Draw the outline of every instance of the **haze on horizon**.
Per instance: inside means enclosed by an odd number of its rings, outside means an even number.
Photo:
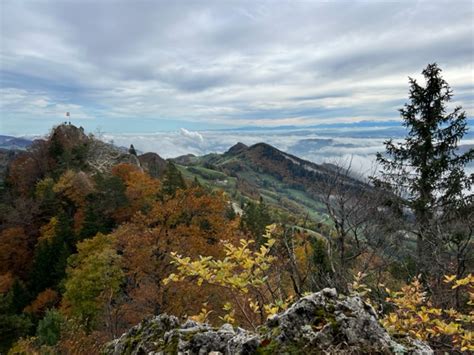
[[[348,122],[397,120],[398,110],[408,98],[408,76],[420,78],[420,72],[429,62],[438,62],[454,92],[454,105],[462,105],[472,119],[474,111],[474,13],[472,1],[456,1],[455,7],[450,1],[358,1],[301,2],[281,1],[124,1],[120,0],[90,1],[23,1],[3,0],[0,5],[1,20],[0,93],[0,133],[16,135],[46,133],[51,126],[67,119],[64,112],[71,112],[71,121],[93,132],[98,126],[109,133],[155,132],[184,128],[195,130],[249,126],[309,125]]]

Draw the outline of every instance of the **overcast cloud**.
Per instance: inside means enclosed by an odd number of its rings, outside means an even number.
[[[454,91],[455,104],[461,104],[472,118],[474,111],[474,24],[474,14],[472,1],[336,1],[212,1],[32,0],[1,0],[0,132],[10,134],[43,133],[53,124],[64,120],[65,111],[71,112],[71,120],[91,130],[101,127],[105,131],[117,133],[148,132],[184,128],[179,135],[185,139],[197,139],[198,144],[204,144],[191,130],[236,126],[308,125],[331,122],[374,121],[398,119],[397,109],[406,101],[408,88],[407,76],[418,77],[427,63],[438,61]]]

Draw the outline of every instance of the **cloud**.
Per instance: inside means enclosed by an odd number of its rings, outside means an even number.
[[[104,0],[100,1],[5,1],[2,5],[1,31],[2,35],[0,81],[2,89],[19,91],[32,98],[26,107],[19,102],[3,106],[0,113],[7,127],[15,127],[17,121],[27,116],[53,117],[57,111],[38,111],[39,96],[52,105],[70,105],[73,116],[94,118],[99,126],[101,120],[120,120],[124,131],[147,126],[145,120],[183,120],[201,123],[204,129],[218,125],[238,126],[245,125],[313,124],[321,122],[398,119],[397,110],[407,97],[409,75],[417,77],[426,63],[438,61],[454,91],[455,102],[464,106],[470,115],[474,114],[473,41],[474,10],[470,1],[459,0],[455,6],[443,1],[357,2],[279,2],[277,7],[272,1],[210,1],[189,2]]]
[[[198,132],[188,131],[188,130],[184,128],[180,128],[180,134],[185,137],[191,138],[191,139],[199,141],[201,144],[204,140],[204,139],[202,135]]]

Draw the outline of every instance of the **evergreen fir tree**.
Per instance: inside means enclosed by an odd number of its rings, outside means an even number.
[[[75,249],[75,240],[74,233],[72,229],[72,221],[64,212],[60,212],[58,216],[58,223],[55,228],[55,234],[52,240],[47,240],[40,242],[36,248],[30,280],[31,284],[29,288],[36,294],[48,288],[57,288],[60,282],[64,277],[67,264],[67,259]]]
[[[129,154],[137,156],[137,153],[135,148],[133,144],[131,144],[128,153],[129,151]]]
[[[177,168],[173,162],[169,161],[168,162],[167,168],[163,177],[162,192],[166,195],[170,196],[174,196],[178,189],[185,189],[186,185],[183,177],[181,173]]]
[[[0,354],[6,354],[15,340],[20,337],[29,334],[32,327],[32,321],[24,314],[18,314],[15,309],[14,300],[15,295],[13,291],[9,291],[8,293],[0,293]]]
[[[260,244],[263,242],[263,236],[265,233],[266,226],[272,223],[272,220],[267,206],[261,196],[258,203],[250,201],[244,206],[243,211],[241,222],[242,227],[251,234],[254,239]]]
[[[43,319],[39,321],[36,332],[37,333],[38,341],[43,345],[53,346],[57,344],[60,339],[61,332],[61,328],[64,322],[64,318],[60,312],[54,309],[47,311]]]
[[[415,79],[410,78],[410,100],[400,111],[404,126],[408,129],[408,135],[402,143],[396,143],[392,140],[385,142],[386,154],[377,154],[377,159],[383,169],[380,176],[374,179],[376,183],[398,193],[401,199],[414,214],[416,222],[415,233],[417,237],[417,256],[419,264],[418,271],[428,272],[429,259],[438,252],[442,242],[438,231],[433,230],[434,220],[440,218],[445,213],[466,203],[472,203],[472,196],[466,196],[465,191],[469,190],[473,180],[473,175],[467,177],[464,168],[474,157],[474,148],[462,154],[458,151],[458,144],[467,131],[466,115],[459,106],[449,113],[447,106],[453,95],[448,83],[441,77],[441,70],[435,62],[427,66],[422,73],[426,81],[426,87],[419,85]]]

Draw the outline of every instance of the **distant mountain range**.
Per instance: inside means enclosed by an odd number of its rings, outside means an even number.
[[[32,141],[28,139],[19,137],[21,138],[10,136],[4,135],[0,135],[0,148],[7,149],[21,149],[19,150],[25,149],[31,145]]]

